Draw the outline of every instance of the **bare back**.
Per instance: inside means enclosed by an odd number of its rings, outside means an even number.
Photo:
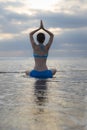
[[[35,63],[34,69],[40,71],[47,70],[48,69],[46,64],[48,53],[48,49],[47,51],[46,46],[44,46],[44,50],[41,50],[41,49],[40,45],[36,45],[34,49],[33,50],[34,55]]]

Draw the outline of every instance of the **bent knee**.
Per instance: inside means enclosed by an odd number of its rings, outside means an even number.
[[[29,71],[25,71],[26,75],[29,75],[30,72]]]
[[[58,71],[55,69],[51,69],[53,75]]]

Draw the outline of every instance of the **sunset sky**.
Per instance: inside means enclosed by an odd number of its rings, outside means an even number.
[[[34,29],[38,28],[40,24],[40,20],[42,19],[45,27],[54,33],[54,39],[50,52],[50,56],[55,57],[87,57],[87,0],[31,0],[29,3],[29,0],[5,0],[7,1],[0,0],[0,57],[4,57],[21,56],[25,57],[28,56],[32,56],[32,50],[29,38],[29,33]]]

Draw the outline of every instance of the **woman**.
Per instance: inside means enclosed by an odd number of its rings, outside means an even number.
[[[48,55],[49,49],[52,43],[54,35],[49,31],[44,28],[42,20],[41,19],[40,26],[39,28],[35,30],[30,33],[30,39],[33,50],[33,54],[35,61],[34,71],[33,69],[31,72],[27,71],[26,74],[32,76],[30,77],[43,78],[52,78],[55,73],[56,73],[56,69],[54,69],[48,70],[48,68],[46,64],[47,59]],[[37,39],[38,45],[36,44],[34,40],[33,35],[40,30],[41,29],[42,29],[49,34],[50,37],[48,43],[45,45],[43,44],[45,40],[45,36],[44,33],[38,33],[37,35]]]

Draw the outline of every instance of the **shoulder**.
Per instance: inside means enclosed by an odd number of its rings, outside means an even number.
[[[38,45],[35,43],[33,47],[34,50],[38,50],[39,49],[39,45]]]

